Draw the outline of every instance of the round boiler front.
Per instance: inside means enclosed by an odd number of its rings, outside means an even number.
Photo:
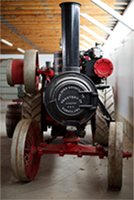
[[[52,118],[59,123],[63,125],[74,124],[81,124],[85,123],[88,119],[92,117],[92,116],[96,110],[97,104],[97,100],[98,94],[93,82],[86,76],[78,73],[76,72],[66,72],[54,78],[52,81],[48,86],[45,92],[45,96],[44,100],[47,111]]]

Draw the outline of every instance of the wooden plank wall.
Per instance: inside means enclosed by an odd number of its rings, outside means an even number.
[[[5,99],[9,99],[9,100],[13,99],[17,99],[18,98],[17,95],[18,92],[17,89],[18,86],[10,87],[7,82],[6,75],[6,66],[7,60],[2,60],[0,63],[0,98]]]

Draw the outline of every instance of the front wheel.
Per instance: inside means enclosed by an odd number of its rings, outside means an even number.
[[[15,129],[12,141],[11,150],[11,165],[13,173],[15,177],[16,178],[21,181],[29,181],[33,180],[37,173],[39,167],[40,161],[40,156],[38,153],[37,149],[41,141],[41,133],[40,128],[37,121],[29,119],[22,119],[17,125]]]
[[[122,122],[112,122],[110,123],[109,140],[108,158],[108,186],[113,189],[120,189],[122,185],[122,174],[123,156],[123,126]]]

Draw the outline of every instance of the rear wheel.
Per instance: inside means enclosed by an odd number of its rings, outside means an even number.
[[[122,122],[112,122],[110,123],[109,140],[108,158],[108,186],[113,189],[120,189],[122,185],[122,174],[123,156],[123,126]]]
[[[37,121],[29,119],[22,119],[17,125],[15,129],[12,141],[11,150],[11,164],[13,173],[15,177],[16,178],[21,181],[29,181],[33,180],[37,173],[39,167],[40,161],[40,156],[38,153],[37,149],[41,141],[41,132],[38,124]]]
[[[42,101],[41,96],[41,91],[38,92],[34,94],[29,94],[24,92],[23,99],[22,115],[22,118],[25,119],[32,119],[36,120],[39,124],[40,126],[41,124],[41,105]]]
[[[95,142],[96,142],[102,145],[108,145],[109,128],[107,123],[105,119],[103,118],[103,114],[98,105],[96,113],[96,123],[95,138]],[[111,116],[113,119],[114,117],[114,98],[113,93],[111,85],[109,88],[104,90],[105,91],[99,90],[98,91],[99,97],[101,101],[104,105]]]
[[[111,86],[108,88],[104,89],[103,93],[104,95],[104,104],[111,117],[114,119],[115,117],[115,110],[114,112],[115,108],[114,103],[114,98],[112,86]]]

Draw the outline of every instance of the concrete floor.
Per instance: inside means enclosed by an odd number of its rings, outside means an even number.
[[[41,161],[40,165],[39,170],[35,179],[31,182],[27,183],[23,183],[16,180],[13,175],[11,169],[10,159],[10,155],[11,139],[7,138],[6,134],[5,121],[5,115],[6,107],[9,101],[0,101],[1,107],[0,111],[1,119],[0,123],[1,149],[1,199],[54,199],[78,199],[82,200],[85,199],[126,199],[133,199],[133,158],[128,159],[123,159],[123,185],[121,191],[111,191],[107,186],[107,159],[100,159],[97,157],[92,157],[86,156],[81,158],[77,158],[76,156],[69,156],[60,157],[57,155],[43,155]],[[133,144],[125,134],[124,136],[124,150],[133,152]],[[87,143],[91,142],[89,133],[83,141]],[[56,141],[59,142],[60,138]]]

